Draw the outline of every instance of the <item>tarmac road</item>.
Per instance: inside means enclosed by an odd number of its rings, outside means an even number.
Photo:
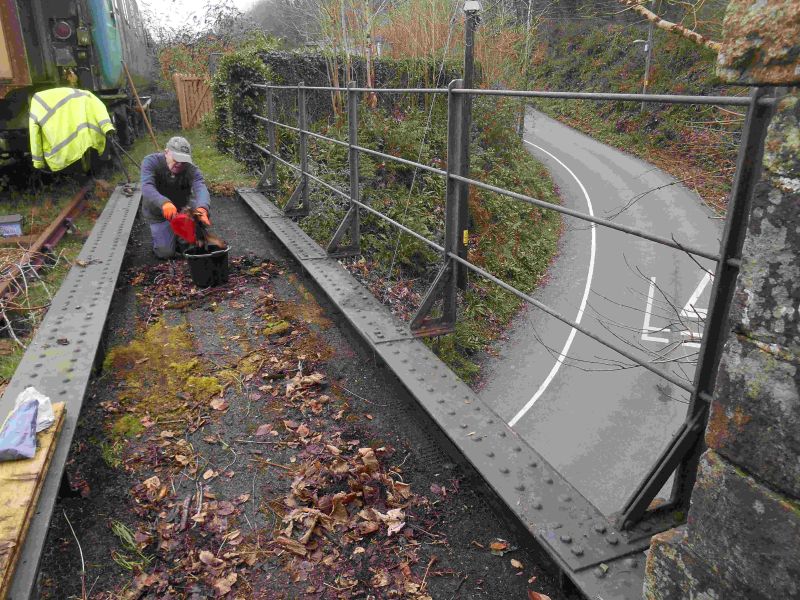
[[[480,395],[524,438],[606,515],[618,511],[684,419],[688,393],[530,305],[515,321],[497,356],[485,363],[485,383]],[[646,240],[565,216],[560,252],[551,267],[547,282],[534,293],[537,299],[604,338],[621,345],[691,383],[702,324],[709,301],[713,263]],[[699,197],[650,164],[601,143],[536,111],[530,111],[526,120],[525,145],[549,170],[560,191],[564,206],[717,253],[722,232],[722,221],[703,205]]]

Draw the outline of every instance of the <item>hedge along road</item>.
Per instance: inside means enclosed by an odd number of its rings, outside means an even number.
[[[619,510],[685,418],[689,394],[675,385],[631,363],[613,351],[531,306],[518,316],[497,356],[487,360],[482,397],[525,439],[606,515]],[[705,313],[708,307],[714,262],[701,258],[691,258],[683,252],[565,215],[560,251],[535,297],[602,338],[623,346],[691,384]],[[723,224],[702,202],[699,197],[653,166],[580,133],[536,111],[529,111],[526,121],[525,146],[547,166],[560,191],[564,206],[717,253]]]

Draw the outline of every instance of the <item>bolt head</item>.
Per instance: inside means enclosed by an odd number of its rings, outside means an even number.
[[[607,528],[605,524],[599,522],[594,524],[594,529],[597,533],[604,534],[607,530]]]

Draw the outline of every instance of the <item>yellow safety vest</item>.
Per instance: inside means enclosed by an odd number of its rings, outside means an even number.
[[[54,88],[36,93],[32,98],[29,115],[29,127],[32,161],[35,168],[44,169],[46,165],[53,171],[58,171],[79,160],[88,148],[94,148],[101,154],[105,148],[106,141],[105,134],[114,129],[105,106],[101,100],[88,91],[71,88]]]

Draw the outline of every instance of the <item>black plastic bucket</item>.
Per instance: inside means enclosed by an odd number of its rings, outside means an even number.
[[[228,257],[229,247],[222,249],[210,244],[207,248],[195,248],[185,251],[184,256],[187,261],[193,282],[199,287],[210,287],[228,283]]]

